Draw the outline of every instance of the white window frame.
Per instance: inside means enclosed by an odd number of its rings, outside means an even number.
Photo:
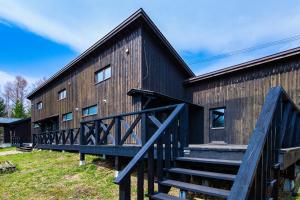
[[[37,103],[37,108],[38,110],[42,110],[43,108],[43,102],[41,101]]]
[[[61,90],[58,92],[58,100],[61,100],[66,99],[67,95],[67,90],[65,89]]]
[[[109,64],[108,66],[102,69],[97,71],[95,74],[95,80],[96,84],[99,83],[100,83],[110,78],[111,78],[111,67]]]

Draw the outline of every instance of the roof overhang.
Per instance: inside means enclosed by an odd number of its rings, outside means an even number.
[[[194,77],[191,78],[184,81],[184,84],[187,85],[214,78],[226,75],[243,70],[244,70],[262,65],[268,63],[290,57],[300,54],[300,47],[296,48],[290,49],[289,50],[281,52],[264,57],[250,61],[222,69],[208,73]]]

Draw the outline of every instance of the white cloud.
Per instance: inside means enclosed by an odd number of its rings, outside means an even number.
[[[185,1],[177,0],[153,1],[149,2],[148,0],[132,1],[115,0],[113,1],[100,1],[88,0],[84,1],[76,0],[71,1],[63,0],[43,0],[43,2],[36,0],[0,0],[0,17],[8,21],[16,24],[33,32],[57,42],[68,45],[80,53],[98,40],[132,13],[140,7],[143,7],[172,44],[180,51],[189,51],[193,53],[204,51],[213,54],[218,54],[292,36],[296,34],[300,34],[300,3],[296,0],[289,0],[285,1],[275,0],[270,0],[262,1],[256,0],[250,1],[230,0],[221,2],[217,0],[202,1],[196,0]],[[217,69],[216,65],[225,66],[228,64],[257,57],[265,54],[258,54],[251,53],[230,58],[230,62],[223,60],[217,61],[204,67],[207,72],[210,69]],[[275,46],[267,52],[271,53],[287,47],[283,47]],[[292,44],[285,44],[288,46],[295,46]],[[201,71],[200,67],[197,71]]]
[[[11,74],[4,71],[0,71],[0,95],[0,97],[2,93],[1,92],[3,92],[4,86],[7,82],[11,82],[14,81],[16,76],[20,74]],[[21,75],[23,77],[27,80],[29,89],[30,91],[32,84],[33,84],[39,80],[39,79],[35,77],[31,77],[25,76],[25,77]]]

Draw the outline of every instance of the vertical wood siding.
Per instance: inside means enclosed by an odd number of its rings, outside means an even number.
[[[226,107],[225,118],[225,126],[226,142],[234,144],[247,144],[249,137],[253,130],[258,116],[265,98],[270,88],[276,86],[281,85],[288,93],[295,102],[299,105],[300,101],[300,58],[299,56],[269,63],[236,73],[231,73],[226,76],[221,76],[215,79],[208,79],[194,84],[187,87],[187,95],[192,102],[204,106],[204,142],[209,142],[210,131],[212,131],[209,126],[209,109],[217,107]]]
[[[71,71],[67,72],[63,77],[48,86],[44,91],[40,92],[32,98],[32,121],[35,122],[55,115],[59,115],[60,129],[69,128],[74,128],[79,127],[79,124],[82,119],[82,108],[94,105],[98,105],[98,112],[97,116],[88,117],[84,119],[97,118],[110,115],[133,111],[140,110],[141,106],[140,101],[133,101],[131,97],[126,94],[132,88],[141,88],[141,28],[137,28],[129,31],[112,44],[103,50],[99,50],[99,52],[89,56],[84,63],[74,67]],[[111,66],[112,74],[111,78],[95,85],[94,76],[96,71],[107,66]],[[62,122],[62,115],[69,112],[73,112],[73,120],[68,122]],[[67,98],[63,100],[58,101],[58,92],[65,88],[67,91]],[[36,105],[39,101],[43,101],[43,110],[37,110]],[[124,51],[127,49],[129,50],[129,55]]]
[[[175,62],[174,58],[170,56],[157,40],[150,34],[145,29],[142,33],[142,55],[143,59],[142,64],[142,88],[145,89],[155,91],[176,98],[181,99],[185,99],[185,93],[183,85],[183,81],[190,77],[183,71],[181,66]]]

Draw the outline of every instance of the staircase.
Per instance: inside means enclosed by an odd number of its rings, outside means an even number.
[[[300,126],[300,112],[298,108],[280,86],[270,89],[250,139],[248,145],[243,152],[233,152],[217,149],[204,152],[205,151],[196,152],[192,149],[187,149],[185,137],[188,131],[187,122],[187,112],[185,104],[178,104],[166,120],[162,123],[151,120],[157,125],[158,129],[147,141],[124,169],[120,172],[119,176],[115,179],[115,183],[119,185],[120,193],[120,200],[131,200],[131,190],[130,177],[134,170],[137,169],[137,200],[144,199],[145,195],[150,199],[165,200],[176,200],[191,199],[191,196],[186,196],[186,191],[190,195],[203,195],[200,197],[209,197],[215,199],[245,200],[248,199],[278,199],[278,186],[280,175],[280,168],[279,153],[281,148],[292,148],[296,147],[300,149],[300,133],[297,127]],[[148,190],[146,194],[144,192],[144,173],[145,166],[147,166]],[[180,189],[182,195],[178,197],[169,194],[170,188],[175,188]],[[294,164],[299,160],[293,160]]]
[[[186,192],[193,193],[198,195],[202,195],[214,197],[222,199],[226,199],[228,197],[233,181],[234,181],[241,162],[240,160],[211,159],[198,157],[177,157],[174,163],[174,167],[168,169],[164,169],[164,179],[158,183],[159,192],[151,196],[152,199],[162,200],[177,199],[186,199],[173,196],[167,194],[172,186],[173,187],[181,190]],[[207,181],[211,181],[208,186]]]

